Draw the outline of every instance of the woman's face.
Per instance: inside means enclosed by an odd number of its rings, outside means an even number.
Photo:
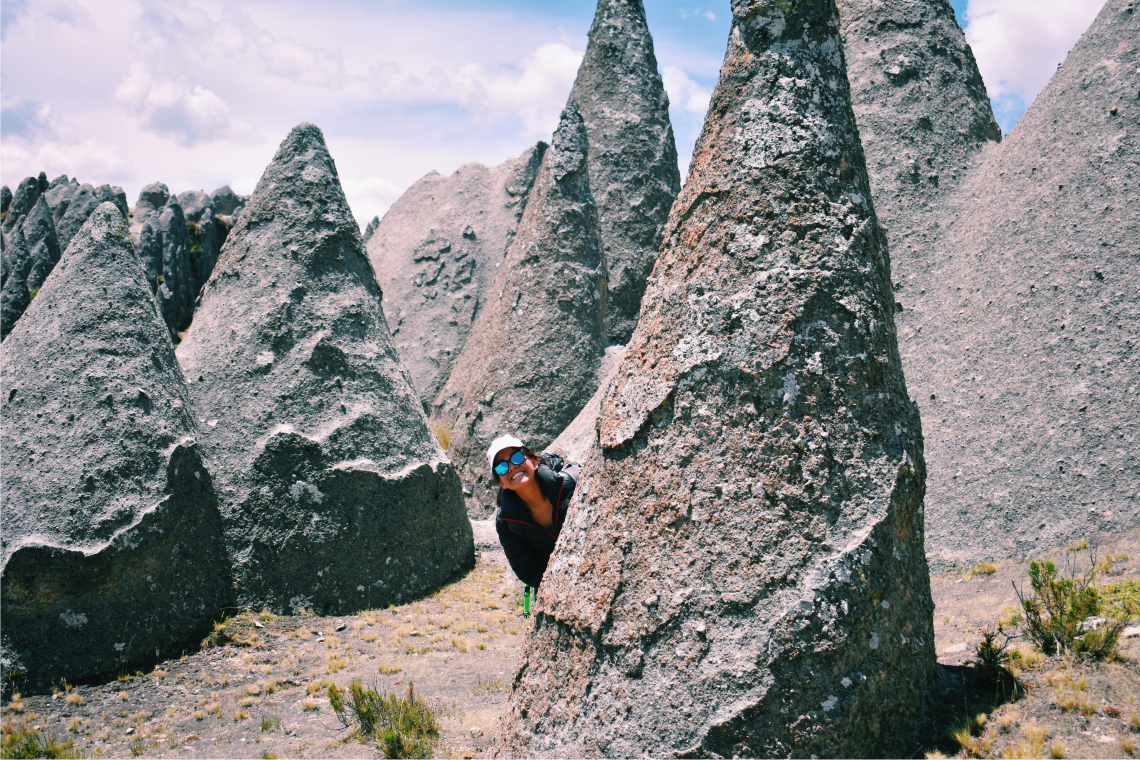
[[[511,465],[507,473],[499,477],[500,485],[509,490],[517,490],[525,486],[534,479],[537,462],[527,455],[521,465]],[[507,448],[499,452],[495,458],[495,464],[502,462],[508,462],[512,454],[520,450],[515,448]]]

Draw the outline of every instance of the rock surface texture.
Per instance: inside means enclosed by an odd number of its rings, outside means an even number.
[[[385,314],[393,333],[393,341],[423,402],[430,405],[445,383],[490,292],[497,273],[514,235],[547,145],[539,143],[518,157],[491,169],[477,163],[465,164],[447,178],[433,171],[412,185],[394,204],[366,238],[369,255],[383,289]]]
[[[728,51],[684,189],[674,206],[638,325],[600,412],[600,454],[588,463],[539,594],[537,614],[501,725],[498,756],[910,756],[914,728],[935,663],[931,600],[923,543],[924,454],[918,410],[907,394],[896,344],[887,250],[874,214],[844,66],[838,13],[832,0],[736,2]]]
[[[642,0],[599,0],[587,48],[568,101],[578,105],[586,128],[589,145],[588,160],[591,192],[598,208],[601,236],[610,279],[605,329],[609,342],[625,345],[636,326],[641,300],[661,242],[663,229],[680,187],[677,152],[668,112],[668,103],[646,21]]]
[[[895,279],[923,262],[910,262],[913,246],[920,245],[930,216],[957,187],[977,161],[979,150],[1001,140],[1001,131],[994,118],[988,96],[971,49],[948,0],[838,0],[853,107],[866,157],[876,214],[889,239]]]
[[[581,116],[572,102],[564,111],[550,147],[546,150],[517,233],[460,356],[433,407],[432,419],[450,431],[449,453],[471,491],[467,506],[472,517],[485,517],[492,505],[495,486],[484,454],[489,443],[504,432],[516,435],[536,450],[542,450],[575,418],[599,386],[598,370],[604,350],[603,322],[606,299],[606,278],[596,207],[590,193],[586,161],[588,144]]]
[[[199,291],[191,249],[190,231],[180,205],[175,197],[170,196],[163,207],[147,215],[139,235],[139,253],[145,265],[164,320],[173,334],[186,329],[192,318],[196,296]]]
[[[1110,0],[1002,145],[988,148],[976,169],[923,231],[928,241],[898,280],[900,344],[909,382],[926,418],[928,555],[947,562],[1023,553],[1135,524],[1140,516],[1140,265],[1140,58],[1140,12],[1125,0]]]
[[[121,213],[107,202],[93,213],[6,342],[0,388],[3,450],[4,527],[2,584],[3,664],[6,675],[22,671],[37,688],[65,678],[70,682],[154,659],[156,650],[168,657],[197,635],[230,601],[232,589],[222,537],[222,525],[209,472],[204,468],[186,386]]]
[[[293,129],[281,146],[229,238],[214,273],[204,289],[194,322],[178,349],[214,463],[240,605],[284,611],[311,608],[325,615],[380,605],[425,592],[474,564],[471,528],[464,512],[459,478],[436,441],[392,344],[380,305],[379,287],[319,128],[306,122]]]
[[[39,195],[31,210],[18,223],[16,229],[9,233],[10,244],[5,248],[0,286],[4,287],[0,293],[3,303],[0,307],[0,339],[7,336],[60,258],[61,253],[50,209],[44,195]]]

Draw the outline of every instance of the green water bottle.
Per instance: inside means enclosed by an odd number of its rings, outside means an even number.
[[[524,596],[523,613],[524,617],[529,617],[530,613],[530,600],[531,590],[529,586],[524,586]]]

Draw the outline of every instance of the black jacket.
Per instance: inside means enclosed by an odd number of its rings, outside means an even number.
[[[504,489],[500,493],[495,523],[499,539],[508,560],[517,577],[525,584],[536,587],[540,584],[559,533],[565,521],[569,503],[575,487],[579,468],[573,465],[556,472],[545,464],[540,464],[536,471],[536,477],[540,490],[553,506],[553,526],[549,531],[534,520],[527,506],[514,492]]]

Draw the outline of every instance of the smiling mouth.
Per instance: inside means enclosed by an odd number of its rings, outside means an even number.
[[[524,472],[519,471],[514,474],[510,479],[512,483],[517,481],[520,477],[526,476]]]

